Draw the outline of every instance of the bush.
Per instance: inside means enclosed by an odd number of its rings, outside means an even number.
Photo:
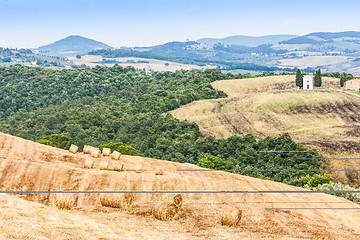
[[[307,186],[310,187],[316,187],[319,185],[325,184],[334,181],[334,178],[329,174],[319,175],[321,174],[316,174],[312,176],[308,175],[307,175],[298,179],[291,183],[294,185],[301,187]]]
[[[72,138],[69,137],[62,134],[52,134],[52,135],[44,137],[43,139],[36,141],[39,143],[40,143],[67,150],[69,149],[71,144],[72,144]]]
[[[218,157],[214,156],[210,154],[206,154],[205,158],[203,158],[199,159],[198,166],[206,168],[214,169],[219,170],[230,170],[234,168],[233,163],[229,161],[226,161]]]
[[[102,151],[103,148],[110,148],[112,152],[113,151],[115,150],[123,154],[128,155],[137,156],[141,156],[134,148],[121,142],[117,143],[114,143],[110,142],[110,143],[102,145],[99,146],[100,150]]]
[[[319,185],[316,187],[311,187],[307,185],[306,184],[305,188],[316,191],[357,191],[360,189],[356,189],[348,185],[342,184],[343,183],[339,183],[329,182],[331,183],[327,183],[320,185]],[[332,193],[332,195],[342,197],[354,202],[360,202],[360,193]]]
[[[53,142],[45,139],[41,139],[41,140],[35,142],[42,144],[47,145],[54,147],[55,147],[53,144]]]

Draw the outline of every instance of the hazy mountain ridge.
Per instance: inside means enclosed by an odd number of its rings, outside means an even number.
[[[330,42],[340,38],[359,38],[360,41],[360,32],[352,31],[347,31],[345,32],[317,32],[308,34],[303,36],[299,36],[288,40],[282,41],[281,40],[280,44],[304,44],[308,43],[315,44],[322,44],[330,41]]]
[[[123,47],[119,49],[113,48],[106,44],[80,36],[70,36],[48,45],[33,49],[33,53],[39,57],[48,56],[58,58],[73,58],[77,55],[84,55],[88,53],[105,58],[115,58],[134,57],[174,62],[184,64],[197,65],[201,67],[209,66],[216,67],[222,70],[235,71],[241,70],[252,71],[291,71],[297,68],[312,72],[319,68],[324,72],[348,72],[356,75],[360,73],[359,61],[360,57],[360,32],[352,31],[345,32],[314,32],[302,36],[288,35],[272,35],[260,37],[238,36],[232,36],[222,39],[207,38],[196,41],[175,41],[149,47]],[[0,65],[7,65],[11,63],[22,63],[15,59],[16,55],[1,54]],[[56,67],[78,67],[69,59],[68,63],[63,62],[52,64]],[[51,59],[45,59],[35,63],[33,59],[31,65],[50,65],[46,61],[55,61]],[[85,67],[90,65],[85,61],[81,65]],[[110,59],[105,59],[104,64],[110,61],[115,62]],[[99,65],[103,63],[99,58]]]
[[[89,52],[93,50],[104,49],[112,48],[112,47],[104,43],[91,39],[76,35],[72,35],[57,41],[51,44],[44,46],[42,46],[36,49],[39,53],[47,55],[62,56],[74,56],[77,54],[83,54]]]
[[[253,36],[237,35],[233,35],[235,36],[231,36],[223,38],[203,38],[196,41],[200,43],[212,44],[216,44],[220,43],[228,45],[240,45],[250,47],[254,47],[265,44],[276,44],[282,41],[284,41],[292,39],[299,36],[295,35],[269,35],[257,37]]]

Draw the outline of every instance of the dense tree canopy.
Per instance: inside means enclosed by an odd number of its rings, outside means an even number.
[[[155,72],[150,75],[143,73],[136,73],[133,67],[123,68],[116,65],[110,68],[98,67],[85,69],[57,70],[27,67],[16,65],[0,68],[0,130],[26,139],[37,140],[53,134],[62,134],[70,137],[74,143],[81,148],[85,145],[99,146],[110,142],[115,143],[114,149],[123,146],[119,143],[132,146],[142,156],[194,164],[207,161],[214,164],[214,168],[223,164],[238,173],[292,183],[301,177],[306,177],[305,172],[277,171],[258,172],[254,171],[240,171],[246,169],[318,169],[320,164],[316,159],[302,161],[297,158],[318,157],[316,152],[292,152],[298,150],[303,151],[307,149],[292,141],[289,135],[285,134],[275,138],[268,137],[258,141],[252,135],[231,137],[227,139],[216,139],[212,137],[202,138],[197,124],[173,118],[165,112],[196,100],[226,97],[225,93],[216,90],[209,84],[213,81],[237,77],[242,78],[252,76],[247,74],[241,75],[223,74],[216,69],[168,72]],[[290,152],[266,152],[270,150],[285,150]],[[275,73],[268,72],[263,75],[272,75]]]

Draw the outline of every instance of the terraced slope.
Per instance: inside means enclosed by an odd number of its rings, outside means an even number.
[[[358,143],[360,139],[358,110],[360,105],[360,97],[343,91],[337,88],[339,79],[323,78],[324,88],[315,90],[298,90],[294,85],[294,76],[274,76],[261,78],[217,81],[211,84],[217,89],[227,93],[229,97],[224,99],[197,101],[170,112],[177,118],[198,123],[203,136],[227,137],[237,134],[243,135],[251,133],[258,137],[270,135],[274,136],[284,132],[289,132],[296,141],[311,147],[343,147],[347,148]]]
[[[251,133],[258,137],[275,136],[287,131],[295,141],[309,147],[324,151],[360,151],[360,118],[359,114],[360,104],[360,96],[342,91],[339,87],[339,79],[323,77],[323,88],[314,90],[300,90],[296,88],[294,81],[295,76],[273,76],[259,78],[217,81],[212,83],[213,87],[226,93],[229,98],[197,101],[172,111],[172,115],[179,119],[197,123],[203,136],[213,136],[219,138]],[[332,172],[335,178],[356,187],[360,187],[360,176],[358,172]],[[328,160],[329,169],[358,169],[360,160],[342,161],[336,160]],[[330,158],[360,158],[360,153],[351,153],[325,152],[322,156]]]
[[[312,193],[250,193],[235,194],[227,193],[183,193],[184,205],[175,221],[165,222],[154,219],[150,214],[152,206],[164,195],[159,193],[135,194],[135,204],[132,210],[124,211],[102,207],[99,201],[99,194],[89,194],[81,193],[76,195],[77,207],[70,211],[60,211],[53,207],[54,195],[47,194],[0,195],[1,206],[0,233],[6,238],[46,238],[51,239],[55,236],[80,239],[93,238],[126,239],[258,239],[295,239],[302,238],[319,239],[356,239],[355,235],[360,233],[360,216],[357,210],[293,210],[265,209],[270,208],[355,208],[359,206],[342,198],[324,194]],[[155,190],[302,190],[298,188],[279,183],[223,172],[177,171],[181,169],[201,169],[196,166],[132,156],[123,156],[120,161],[128,171],[122,172],[99,170],[99,163],[106,158],[97,158],[94,169],[83,169],[83,162],[93,157],[81,153],[73,154],[66,151],[39,144],[16,137],[0,133],[0,190]],[[221,210],[228,205],[233,205],[243,210],[243,217],[239,227],[225,227],[220,225],[219,221]],[[155,175],[155,168],[161,168],[165,175]],[[31,224],[21,224],[30,220]],[[142,169],[136,172],[130,169]]]

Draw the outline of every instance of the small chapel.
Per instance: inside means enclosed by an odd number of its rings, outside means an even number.
[[[309,76],[304,76],[303,79],[303,89],[314,89],[314,77],[310,75],[311,76],[307,75]]]

